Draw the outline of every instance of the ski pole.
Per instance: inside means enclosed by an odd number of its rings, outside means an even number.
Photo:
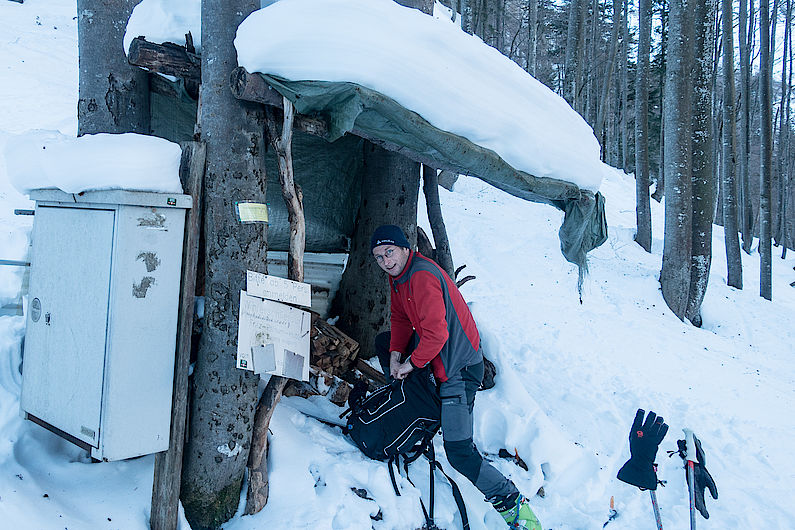
[[[656,494],[655,490],[649,490],[652,502],[657,528],[657,530],[663,530],[659,509],[657,501]]]
[[[694,484],[694,463],[698,461],[696,454],[696,448],[694,440],[694,432],[686,427],[683,431],[685,436],[686,449],[685,454],[687,479],[689,494],[690,518],[690,526],[691,530],[696,530],[696,525],[695,489]]]

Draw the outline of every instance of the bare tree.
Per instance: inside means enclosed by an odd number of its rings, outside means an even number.
[[[724,79],[723,94],[722,175],[723,191],[723,222],[727,261],[727,285],[740,289],[742,288],[742,265],[738,235],[737,216],[737,206],[735,172],[735,164],[736,146],[734,109],[735,95],[734,75],[733,16],[731,0],[722,0],[723,75]]]
[[[567,32],[565,51],[564,78],[564,97],[569,104],[574,108],[576,108],[575,102],[579,81],[576,74],[577,69],[576,66],[578,55],[579,31],[579,20],[580,4],[582,0],[570,0],[569,5]]]
[[[760,67],[761,86],[760,99],[761,122],[760,165],[760,223],[759,227],[760,281],[760,297],[772,300],[772,256],[771,233],[771,201],[772,191],[771,187],[772,171],[772,136],[771,83],[772,74],[771,55],[771,36],[769,4],[769,0],[760,0],[760,34],[761,38]]]
[[[780,88],[779,117],[779,125],[776,164],[777,190],[776,202],[778,206],[773,233],[775,245],[781,244],[782,228],[786,221],[784,216],[785,188],[786,159],[789,134],[789,125],[787,109],[788,96],[790,91],[788,83],[788,67],[791,71],[791,65],[788,60],[788,50],[791,44],[791,0],[786,0],[783,49],[782,54],[782,68]]]
[[[739,44],[740,66],[740,129],[738,167],[738,196],[740,215],[740,226],[743,242],[743,249],[749,254],[753,237],[753,220],[749,186],[750,123],[750,113],[751,109],[750,44],[748,22],[748,3],[753,7],[753,0],[739,0]]]
[[[688,10],[687,0],[671,0],[669,20],[670,27],[668,45],[664,117],[666,124],[665,132],[666,138],[665,164],[667,169],[665,183],[665,233],[660,281],[664,300],[677,317],[684,320],[689,296],[692,238],[691,127],[690,105],[691,96],[690,72],[693,22]]]
[[[629,111],[628,106],[628,71],[629,37],[628,22],[629,4],[628,0],[623,0],[622,18],[621,23],[622,27],[621,50],[621,109],[621,122],[620,126],[621,136],[622,168],[626,172],[629,168],[628,137],[629,136],[627,116]]]
[[[708,285],[712,254],[712,228],[714,211],[715,191],[713,176],[712,141],[712,88],[711,77],[714,48],[714,24],[717,0],[693,0],[694,36],[693,90],[692,113],[692,242],[689,295],[686,316],[695,326],[700,327],[702,322],[700,308]]]
[[[536,76],[537,62],[537,49],[538,11],[538,4],[539,0],[528,0],[528,38],[527,61],[527,70],[531,75]]]
[[[649,176],[648,133],[648,80],[651,28],[651,0],[639,0],[638,18],[639,26],[638,55],[635,88],[635,147],[636,213],[637,229],[635,240],[641,247],[650,253],[652,236],[649,192],[650,180]]]
[[[78,24],[79,74],[78,135],[100,133],[121,133],[132,132],[144,134],[150,134],[149,82],[147,72],[128,63],[123,44],[125,28],[133,8],[141,0],[77,0]]]
[[[248,14],[259,8],[259,0],[202,0],[202,70],[200,124],[202,137],[207,147],[205,204],[205,322],[193,375],[193,395],[190,412],[190,438],[185,451],[181,498],[186,517],[192,528],[217,528],[234,515],[239,502],[245,467],[248,459],[257,394],[258,376],[235,367],[236,347],[234,339],[238,323],[240,291],[244,289],[245,270],[266,272],[267,233],[265,224],[241,224],[235,213],[235,201],[250,200],[265,202],[264,143],[264,118],[261,106],[235,99],[229,87],[229,74],[238,65],[233,41],[237,27]]]

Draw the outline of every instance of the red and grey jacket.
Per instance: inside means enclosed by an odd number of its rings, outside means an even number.
[[[409,359],[414,367],[423,367],[430,362],[434,374],[439,382],[446,381],[449,376],[466,367],[482,361],[479,334],[471,313],[456,285],[446,273],[433,261],[412,250],[402,274],[389,280],[391,297],[391,335],[390,350],[404,353],[414,331],[418,334],[419,342]]]

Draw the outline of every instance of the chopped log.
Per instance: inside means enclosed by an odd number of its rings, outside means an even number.
[[[332,375],[338,376],[349,370],[356,359],[360,349],[359,344],[334,326],[328,323],[313,312],[311,340],[311,364]]]
[[[237,99],[254,102],[279,109],[284,109],[284,97],[267,84],[259,74],[252,74],[242,67],[236,67],[230,75],[230,87],[233,94]],[[328,126],[323,119],[296,114],[293,123],[294,127],[303,132],[317,136],[328,137]]]
[[[157,44],[146,41],[144,37],[136,37],[130,44],[128,56],[128,62],[132,65],[141,67],[157,73],[193,80],[200,81],[201,73],[201,57],[187,51],[186,47],[171,43]]]
[[[359,359],[356,364],[356,369],[369,379],[381,385],[386,384],[386,379],[384,375],[379,371],[375,369],[368,364],[362,359]]]

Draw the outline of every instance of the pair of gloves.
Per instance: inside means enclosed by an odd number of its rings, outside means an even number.
[[[620,468],[617,476],[619,480],[643,489],[656,490],[658,481],[654,462],[659,445],[667,433],[669,428],[664,422],[663,418],[650,411],[644,420],[645,413],[644,409],[638,409],[629,436],[631,458]],[[699,440],[694,436],[697,462],[694,462],[694,484],[690,484],[689,476],[686,475],[688,487],[695,490],[695,506],[705,519],[709,518],[704,499],[704,491],[708,488],[713,498],[717,500],[718,494],[716,484],[705,466],[705,456]],[[677,444],[679,454],[684,460],[686,456],[686,445],[684,440],[679,440]]]

